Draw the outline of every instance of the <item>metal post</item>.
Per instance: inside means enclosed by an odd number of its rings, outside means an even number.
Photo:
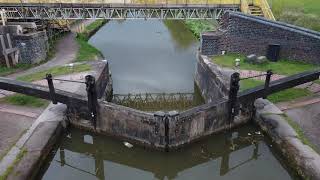
[[[97,107],[98,103],[97,102],[97,97],[95,85],[95,78],[93,76],[89,75],[88,74],[85,78],[86,87],[88,99],[88,108],[90,115],[92,124],[96,130]]]
[[[264,88],[264,94],[263,98],[266,99],[268,95],[268,91],[271,79],[271,77],[273,73],[272,74],[272,70],[268,70],[266,76]]]
[[[237,103],[237,97],[239,89],[240,75],[240,74],[236,72],[231,75],[230,83],[229,100],[229,124],[230,124],[234,121],[234,117],[238,114],[238,110],[239,110]]]
[[[55,89],[53,84],[52,75],[50,74],[46,74],[46,79],[48,83],[49,91],[51,100],[53,104],[57,104],[57,102],[55,98]]]

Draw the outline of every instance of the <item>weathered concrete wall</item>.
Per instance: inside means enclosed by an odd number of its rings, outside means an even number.
[[[48,38],[45,31],[40,31],[42,32],[37,32],[26,34],[22,34],[14,35],[13,38],[14,44],[19,48],[21,56],[21,60],[20,63],[26,63],[31,64],[38,63],[46,59],[49,47],[48,46]]]
[[[99,108],[99,117],[97,127],[99,127],[99,131],[115,136],[127,139],[129,139],[144,145],[159,148],[164,148],[165,143],[164,140],[164,124],[162,118],[158,118],[153,114],[121,106],[106,102],[101,102]]]
[[[263,99],[258,99],[255,103],[256,110],[255,121],[271,138],[278,148],[282,153],[289,163],[288,165],[292,167],[295,171],[305,179],[309,179],[320,180],[320,158],[319,154],[314,151],[311,147],[302,143],[298,135],[294,129],[287,122],[285,114],[273,104],[267,100]]]
[[[223,68],[213,63],[209,57],[201,55],[199,55],[198,58],[196,70],[195,75],[195,81],[197,86],[198,86],[203,98],[204,98],[206,103],[209,103],[228,96],[230,80],[231,74],[235,72],[231,69]]]
[[[204,55],[215,55],[219,54],[223,51],[248,55],[249,54],[266,55],[268,46],[270,44],[279,44],[281,47],[280,54],[280,58],[285,59],[302,61],[316,64],[320,64],[320,33],[318,32],[295,26],[284,23],[267,20],[263,18],[246,15],[235,12],[228,12],[223,16],[221,25],[217,32],[207,32],[202,34],[201,46],[201,50]]]
[[[232,128],[239,125],[247,122],[250,120],[250,116],[244,112],[235,117],[234,121],[232,122],[229,121],[229,101],[225,99],[221,99],[213,103],[206,104],[180,113],[172,118],[170,122],[170,134],[169,132],[170,141],[169,143],[171,148],[176,148],[182,145],[188,144],[194,141],[196,141],[206,136],[218,133],[229,128]]]

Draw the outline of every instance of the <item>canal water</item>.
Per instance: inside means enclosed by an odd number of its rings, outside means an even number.
[[[104,56],[109,61],[112,73],[114,94],[143,93],[168,93],[187,92],[189,93],[194,91],[194,84],[193,77],[195,69],[196,59],[196,54],[199,43],[192,33],[187,29],[181,21],[167,21],[165,22],[157,20],[129,20],[125,21],[111,21],[102,28],[91,38],[89,42],[100,50]]]
[[[284,180],[297,178],[286,167],[281,157],[277,155],[268,141],[257,128],[252,125],[248,125],[234,130],[230,133],[211,136],[196,143],[187,146],[180,150],[167,153],[150,150],[135,146],[131,148],[126,147],[123,142],[110,138],[71,128],[69,133],[66,133],[53,151],[38,175],[39,179],[49,180],[64,179],[73,180],[101,179],[116,180],[147,180],[151,179],[204,180],[208,179],[245,180]],[[194,92],[194,86],[193,78],[196,62],[196,51],[199,43],[193,35],[184,26],[181,21],[142,21],[112,21],[105,25],[89,42],[101,50],[110,63],[114,84],[114,92],[120,94],[132,93],[187,92]]]
[[[68,179],[83,180],[97,179],[118,180],[151,180],[155,179],[162,180],[170,179],[183,180],[272,180],[282,180],[297,179],[289,173],[280,157],[274,156],[273,149],[261,134],[259,130],[252,126],[246,126],[233,130],[230,140],[227,139],[225,134],[221,134],[209,137],[199,142],[187,146],[182,149],[167,153],[149,150],[136,146],[129,148],[125,146],[122,142],[108,137],[95,135],[90,133],[75,129],[71,129],[70,133],[64,135],[60,143],[52,152],[50,157],[41,171],[38,178],[46,180]]]

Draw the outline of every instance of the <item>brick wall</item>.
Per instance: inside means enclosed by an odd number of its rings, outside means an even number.
[[[316,64],[320,64],[320,33],[318,32],[295,26],[284,23],[267,20],[263,18],[246,15],[236,12],[227,12],[222,19],[221,25],[217,32],[209,32],[202,34],[201,52],[205,55],[215,55],[220,54],[224,49],[226,52],[239,53],[247,55],[251,54],[266,55],[269,44],[278,44],[281,46],[280,55],[280,59],[296,60]]]

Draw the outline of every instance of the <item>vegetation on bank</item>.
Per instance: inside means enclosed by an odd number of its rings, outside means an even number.
[[[277,20],[304,27],[318,31],[320,31],[320,1],[318,0],[268,0],[268,1]]]
[[[319,68],[320,66],[315,65],[296,61],[284,60],[280,60],[277,62],[269,62],[262,64],[256,65],[258,64],[251,64],[244,61],[245,57],[246,56],[235,54],[226,54],[228,55],[223,55],[212,57],[212,61],[217,64],[224,67],[228,67],[232,68],[235,67],[235,59],[237,58],[241,59],[239,68],[245,70],[268,71],[266,70],[272,69],[272,70],[275,74],[286,75],[290,75],[299,73],[305,71],[313,70]]]
[[[96,48],[88,43],[89,38],[99,30],[107,21],[105,20],[97,20],[86,26],[83,32],[77,34],[77,38],[76,39],[79,46],[79,49],[77,53],[76,60],[78,62],[95,60],[100,56],[102,56],[101,52]]]
[[[217,21],[213,20],[186,20],[185,23],[186,27],[199,39],[200,39],[201,33],[207,31],[211,31],[215,30],[218,24],[217,25]]]
[[[295,99],[303,97],[312,95],[313,93],[306,89],[296,88],[290,88],[271,95],[266,98],[270,101],[274,103],[284,102],[291,101]],[[264,81],[252,79],[248,79],[240,81],[240,91],[241,91],[256,87],[264,84]]]
[[[21,150],[14,161],[6,170],[1,176],[0,174],[0,180],[6,180],[10,174],[14,169],[14,168],[22,159],[28,151],[26,151],[28,150],[24,148],[22,149]]]
[[[303,144],[307,145],[312,148],[312,149],[318,153],[320,153],[319,149],[312,143],[309,141],[304,132],[301,128],[299,124],[295,122],[289,117],[285,114],[283,116],[288,123],[296,132],[298,136],[297,137]]]
[[[301,62],[285,60],[281,60],[277,62],[269,62],[262,64],[251,64],[244,61],[245,57],[243,55],[232,54],[222,55],[213,57],[212,60],[214,63],[224,67],[235,68],[235,58],[240,58],[241,59],[239,68],[245,70],[266,71],[270,69],[276,74],[287,75],[291,75],[319,68],[319,66],[314,65]],[[268,100],[274,103],[289,101],[302,97],[312,95],[312,92],[306,89],[296,88],[291,88],[268,96]],[[240,82],[240,91],[256,87],[265,83],[260,80],[251,79],[247,79]]]
[[[49,105],[49,101],[40,98],[32,97],[34,96],[29,96],[21,94],[16,94],[14,95],[5,97],[0,99],[0,103],[4,103],[13,105],[22,106],[34,107],[36,108],[45,107]]]

